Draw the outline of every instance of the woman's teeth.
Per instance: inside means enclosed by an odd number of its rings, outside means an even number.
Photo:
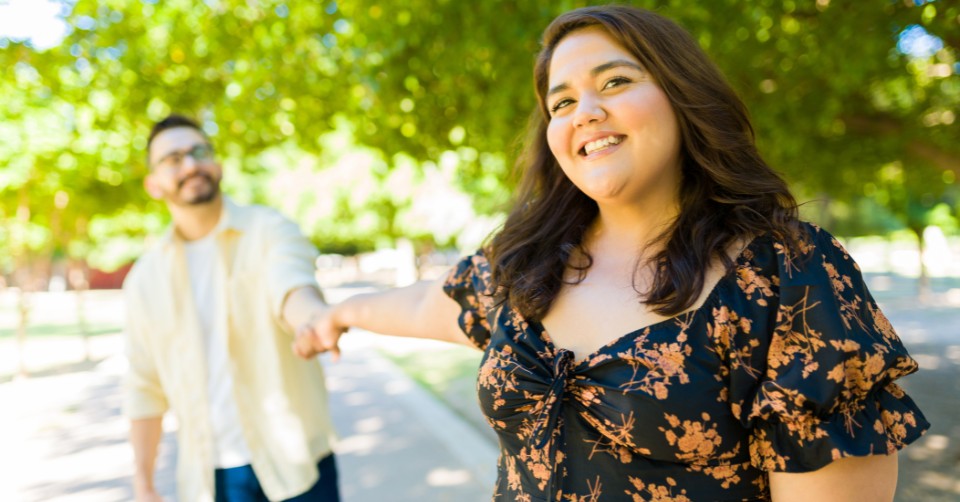
[[[623,138],[622,136],[610,136],[587,143],[584,147],[584,155],[590,155],[590,154],[613,145],[619,144]]]

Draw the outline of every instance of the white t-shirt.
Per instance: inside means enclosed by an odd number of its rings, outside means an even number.
[[[233,381],[228,353],[223,298],[218,297],[215,281],[218,270],[218,250],[215,239],[216,232],[212,232],[208,236],[185,244],[186,259],[191,287],[201,329],[204,334],[204,345],[207,361],[207,383],[210,424],[214,440],[214,460],[216,468],[231,468],[250,464],[251,456],[241,429],[238,409],[233,399]]]

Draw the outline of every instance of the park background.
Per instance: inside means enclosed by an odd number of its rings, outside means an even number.
[[[459,254],[473,250],[500,222],[516,180],[513,168],[524,126],[535,106],[531,71],[540,32],[554,16],[588,1],[413,0],[295,2],[263,0],[0,0],[0,389],[58,374],[87,371],[114,353],[123,313],[114,291],[130,263],[169,222],[163,206],[143,192],[146,138],[153,122],[174,111],[198,117],[225,168],[223,189],[236,200],[273,206],[297,221],[322,253],[319,279],[328,289],[381,287],[437,275]],[[960,312],[960,11],[957,0],[712,0],[625,1],[659,11],[686,27],[722,70],[749,108],[762,154],[786,178],[800,201],[802,216],[825,227],[846,243],[867,274],[868,283],[924,370],[906,381],[935,426],[910,456],[902,456],[900,500],[960,500]],[[469,420],[476,355],[432,347],[428,350],[386,350],[387,356]],[[2,414],[29,404],[4,402]]]

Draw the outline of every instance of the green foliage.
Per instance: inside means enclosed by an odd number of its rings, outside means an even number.
[[[556,14],[587,3],[579,1],[539,2],[416,0],[369,2],[288,2],[277,0],[142,1],[92,0],[73,3],[68,19],[73,29],[60,46],[39,52],[20,42],[0,40],[0,226],[9,257],[0,264],[6,272],[28,257],[66,253],[111,269],[139,252],[143,238],[165,222],[161,205],[147,199],[141,187],[145,141],[151,122],[175,110],[200,117],[227,169],[225,187],[240,200],[275,204],[296,217],[324,250],[370,249],[403,235],[431,244],[456,243],[458,229],[423,211],[425,197],[452,204],[456,223],[501,209],[513,185],[508,174],[517,152],[517,139],[534,104],[531,70],[540,32]],[[844,201],[846,207],[832,215],[864,231],[943,220],[927,216],[943,203],[957,211],[956,180],[960,171],[958,49],[960,45],[960,7],[954,2],[875,1],[871,2],[717,0],[709,3],[672,0],[632,2],[659,11],[684,25],[711,55],[750,107],[762,152],[802,196]],[[942,39],[943,47],[930,55],[906,55],[897,50],[898,35],[913,24]],[[874,214],[888,215],[867,225]],[[460,209],[466,197],[473,207]]]

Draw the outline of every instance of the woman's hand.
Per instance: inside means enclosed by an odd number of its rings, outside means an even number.
[[[315,357],[320,353],[331,352],[333,361],[337,361],[341,353],[338,346],[339,338],[350,328],[336,322],[335,317],[337,306],[318,309],[308,320],[296,329],[294,341],[292,347],[294,354],[304,359],[309,359]]]
[[[407,287],[355,295],[334,306],[323,306],[313,310],[310,316],[296,328],[292,350],[297,356],[308,359],[325,352],[332,352],[334,361],[339,358],[338,342],[341,335],[352,327],[386,335],[432,339],[474,346],[458,325],[460,308],[455,301],[446,296],[443,290],[443,278],[431,282],[423,281]]]

